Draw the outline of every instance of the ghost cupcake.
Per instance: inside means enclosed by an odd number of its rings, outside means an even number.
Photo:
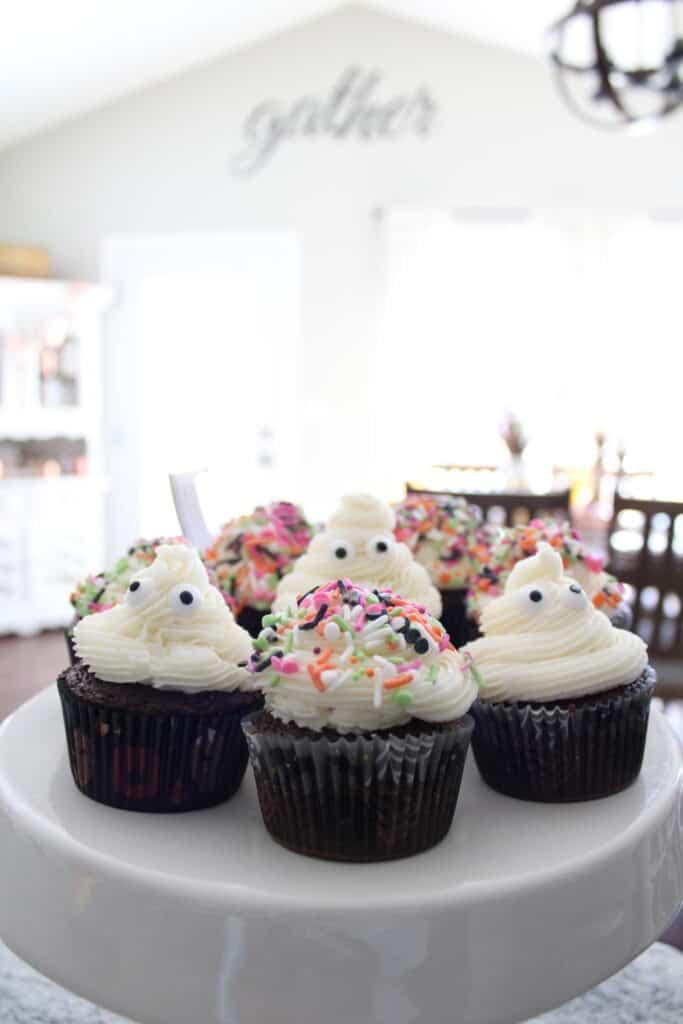
[[[524,526],[506,528],[490,549],[488,561],[482,565],[472,579],[467,597],[467,615],[474,624],[478,624],[484,607],[489,601],[502,594],[508,576],[518,562],[535,554],[540,542],[547,542],[560,554],[566,574],[578,582],[592,602],[619,628],[630,628],[632,618],[630,610],[624,599],[624,586],[604,570],[602,558],[587,551],[578,531],[567,522],[560,524],[553,520],[534,519]]]
[[[484,780],[495,790],[523,799],[556,802],[586,800],[613,794],[629,786],[637,777],[642,764],[649,709],[656,676],[648,666],[646,646],[635,634],[614,628],[607,617],[597,610],[579,584],[564,574],[561,555],[545,542],[539,543],[537,554],[517,563],[506,581],[504,595],[488,603],[481,616],[483,637],[467,645],[462,653],[479,688],[479,698],[471,710],[476,723],[472,749]]]
[[[370,495],[354,494],[342,497],[339,507],[329,519],[324,530],[314,537],[307,552],[295,564],[292,572],[280,581],[273,609],[279,611],[294,607],[298,597],[329,580],[344,577],[371,589],[376,587],[392,589],[403,597],[425,607],[432,616],[439,617],[441,610],[441,600],[424,567],[417,562],[406,545],[396,541],[393,532],[395,517],[390,505]]]
[[[240,517],[225,524],[214,542],[203,554],[204,563],[215,572],[218,585],[235,613],[238,623],[255,636],[260,632],[262,615],[271,608],[279,582],[292,568],[295,562],[307,549],[313,534],[313,528],[299,507],[289,502],[279,501],[255,508],[251,514]]]
[[[106,611],[125,599],[128,586],[135,573],[149,565],[153,561],[158,547],[163,544],[188,544],[184,537],[165,538],[159,537],[151,539],[138,539],[117,561],[111,568],[98,573],[89,575],[77,583],[69,598],[74,612],[74,619],[65,634],[70,661],[74,665],[76,658],[72,636],[73,630],[78,621],[90,615]]]
[[[395,535],[398,540],[406,543],[418,561],[426,568],[433,583],[439,590],[442,602],[441,619],[456,646],[460,646],[476,635],[466,617],[466,600],[468,589],[475,577],[489,561],[491,545],[498,539],[498,529],[483,521],[480,509],[466,502],[462,497],[410,494],[396,506],[396,518]]]
[[[71,768],[76,787],[96,801],[129,810],[182,811],[213,805],[230,797],[237,790],[246,768],[247,752],[240,725],[243,716],[259,707],[262,699],[252,691],[251,677],[245,670],[251,651],[250,637],[235,622],[220,592],[211,585],[196,550],[184,545],[160,545],[151,564],[135,573],[128,586],[125,600],[109,610],[82,619],[74,629],[74,642],[79,661],[58,678]]]
[[[432,847],[444,837],[452,822],[473,723],[467,712],[478,691],[440,624],[421,607],[387,590],[362,587],[345,578],[314,589],[285,612],[267,615],[248,668],[265,695],[266,708],[243,721],[264,821],[273,838],[286,847],[311,856],[348,861],[376,861],[406,856]]]

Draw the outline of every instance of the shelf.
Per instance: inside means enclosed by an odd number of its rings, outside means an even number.
[[[582,805],[553,806],[526,804],[497,795],[483,785],[469,759],[453,830],[438,848],[408,860],[376,865],[342,865],[308,859],[278,848],[263,828],[250,775],[234,800],[211,810],[176,816],[132,814],[95,804],[76,791],[69,774],[57,693],[52,687],[16,712],[0,729],[0,935],[9,946],[44,973],[95,1002],[140,1021],[158,1024],[296,1024],[323,1019],[328,1024],[412,1024],[416,1021],[503,1024],[528,1018],[593,986],[632,959],[664,930],[683,897],[683,830],[680,816],[681,756],[677,742],[659,711],[653,712],[643,773],[632,789],[615,797]]]

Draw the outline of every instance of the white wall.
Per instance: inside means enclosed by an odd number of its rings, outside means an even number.
[[[683,203],[683,117],[674,117],[650,138],[633,138],[601,133],[574,120],[555,95],[547,67],[527,59],[357,8],[349,8],[155,87],[57,129],[0,156],[0,237],[48,245],[56,272],[65,276],[97,277],[99,242],[110,235],[287,226],[296,228],[302,240],[304,270],[302,384],[309,397],[305,408],[296,410],[308,435],[307,462],[312,478],[326,457],[325,437],[317,425],[327,405],[336,413],[330,429],[367,407],[375,385],[359,368],[372,336],[381,231],[372,209],[389,205],[606,206],[637,208]],[[440,108],[430,139],[370,142],[305,139],[285,143],[261,172],[245,180],[229,176],[230,157],[241,147],[242,120],[257,102],[271,97],[291,102],[303,94],[326,94],[349,63],[383,71],[385,96],[426,84]],[[340,462],[340,483],[351,482],[360,461],[352,450]]]

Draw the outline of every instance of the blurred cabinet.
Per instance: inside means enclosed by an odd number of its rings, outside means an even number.
[[[71,616],[69,595],[77,578],[102,567],[104,554],[104,478],[103,474],[101,342],[103,313],[110,301],[109,290],[90,284],[0,277],[0,633],[26,633],[67,624]]]

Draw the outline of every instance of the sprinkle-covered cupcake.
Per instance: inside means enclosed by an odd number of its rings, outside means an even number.
[[[313,528],[299,507],[289,502],[280,501],[256,508],[251,514],[226,523],[213,544],[203,555],[205,564],[215,571],[218,585],[230,603],[240,624],[255,636],[260,631],[262,614],[271,608],[279,582],[292,570],[294,563],[307,549],[313,534]]]
[[[370,590],[343,579],[316,588],[287,611],[266,616],[248,667],[265,695],[266,709],[243,721],[263,815],[270,834],[284,846],[312,856],[349,861],[371,861],[403,857],[438,844],[451,826],[473,724],[467,712],[477,692],[442,626],[422,607],[384,590]]]
[[[564,574],[561,555],[542,541],[536,554],[518,563],[509,575],[503,595],[487,604],[482,614],[481,626],[484,636],[468,645],[463,653],[479,689],[479,698],[471,710],[476,722],[473,749],[483,779],[495,790],[524,799],[554,802],[586,800],[613,794],[629,786],[636,779],[642,764],[649,709],[656,676],[648,666],[646,646],[635,634],[614,628],[607,617],[597,610],[579,584]]]
[[[299,596],[322,584],[341,575],[362,586],[392,589],[403,597],[425,606],[432,615],[439,617],[441,610],[440,597],[423,566],[417,562],[406,544],[397,542],[393,534],[395,519],[393,511],[388,504],[370,495],[354,494],[342,497],[339,507],[329,519],[324,530],[314,537],[306,554],[297,561],[292,572],[279,583],[273,608],[278,612],[293,606]]]
[[[110,569],[97,574],[91,574],[77,584],[70,597],[70,602],[74,610],[74,620],[66,633],[67,646],[71,663],[75,664],[75,654],[71,632],[78,621],[90,615],[106,611],[124,600],[131,580],[136,573],[150,564],[154,560],[157,548],[163,544],[188,544],[184,537],[165,538],[160,537],[152,539],[138,539]]]
[[[79,661],[58,678],[72,774],[78,788],[96,801],[125,809],[152,811],[180,811],[209,806],[227,799],[237,790],[246,768],[247,752],[240,725],[242,717],[262,705],[246,667],[251,651],[251,638],[235,622],[220,592],[212,586],[196,551],[185,545],[160,545],[152,563],[136,572],[130,580],[124,601],[106,611],[83,618],[74,629],[74,641]]]
[[[406,543],[420,563],[425,566],[433,583],[439,589],[443,606],[441,618],[456,646],[462,646],[473,634],[466,617],[466,596],[473,579],[489,561],[491,547],[500,531],[483,521],[480,509],[459,497],[410,494],[397,506],[395,534],[398,540]]]
[[[474,623],[478,623],[485,605],[503,593],[506,581],[515,565],[520,561],[536,554],[539,543],[546,542],[560,554],[566,574],[578,582],[595,606],[607,615],[616,627],[630,628],[632,616],[624,599],[624,588],[615,578],[604,571],[602,558],[589,553],[582,542],[579,532],[567,522],[560,524],[553,520],[534,519],[524,526],[505,528],[497,541],[491,546],[489,559],[473,577],[467,597],[467,614]]]

